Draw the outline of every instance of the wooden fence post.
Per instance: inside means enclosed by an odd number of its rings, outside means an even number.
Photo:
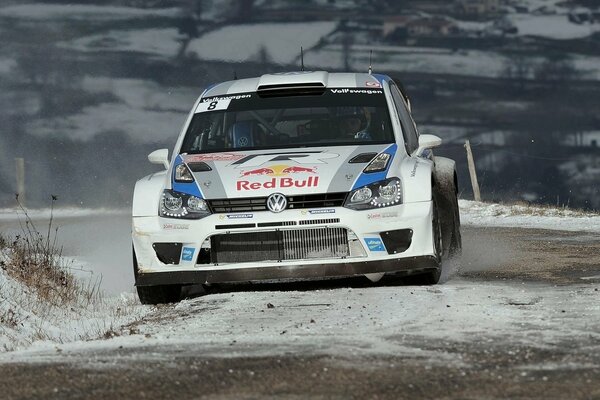
[[[24,207],[26,206],[26,202],[25,179],[25,162],[24,158],[15,158],[16,166],[16,175],[17,191],[18,197],[20,204]]]
[[[481,201],[480,189],[478,183],[476,170],[473,156],[469,140],[465,140],[465,146],[467,153],[467,157],[470,176],[473,190],[474,196],[475,201]]]

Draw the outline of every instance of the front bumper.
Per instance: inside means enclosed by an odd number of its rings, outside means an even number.
[[[432,227],[432,202],[418,202],[372,210],[358,211],[341,208],[306,210],[287,210],[281,213],[259,212],[240,214],[215,214],[200,220],[179,220],[156,217],[133,217],[133,243],[138,265],[136,285],[214,283],[351,276],[376,273],[403,272],[414,272],[439,268],[434,255]],[[354,239],[352,243],[353,253],[342,257],[331,256],[320,258],[242,262],[200,262],[199,255],[210,237],[217,235],[260,233],[293,229],[287,226],[273,228],[268,225],[282,221],[297,221],[294,229],[345,229]],[[400,251],[392,251],[389,232],[410,231],[411,236],[410,245]],[[166,262],[157,252],[156,244],[170,244],[174,245],[176,255]]]
[[[365,261],[342,263],[290,265],[271,267],[242,268],[232,269],[210,270],[177,271],[156,273],[139,273],[136,280],[136,286],[146,286],[170,284],[201,284],[246,282],[293,279],[313,279],[327,277],[347,277],[375,273],[414,273],[423,272],[440,268],[434,256],[422,256],[420,257],[398,258],[389,260],[377,261]]]

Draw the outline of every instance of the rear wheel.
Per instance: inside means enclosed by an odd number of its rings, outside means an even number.
[[[153,286],[136,286],[139,299],[142,304],[162,304],[178,302],[181,297],[181,285],[157,285]],[[138,271],[138,265],[135,251],[132,247],[133,259],[133,265],[134,275],[137,285]]]
[[[456,174],[436,170],[435,179],[435,189],[437,196],[440,217],[442,228],[443,256],[449,258],[460,255],[462,250],[462,239],[460,229],[460,218],[457,195],[457,189]]]

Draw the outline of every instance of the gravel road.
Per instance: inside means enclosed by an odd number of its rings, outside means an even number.
[[[445,284],[430,287],[413,285],[410,281],[390,281],[373,284],[364,279],[304,283],[249,285],[214,288],[208,293],[188,299],[177,305],[159,306],[143,320],[112,332],[112,338],[53,346],[43,345],[0,355],[0,392],[3,399],[149,398],[216,399],[320,398],[393,399],[438,398],[483,399],[509,398],[536,399],[600,399],[600,243],[596,234],[511,228],[464,228],[464,257],[449,265],[450,273]]]

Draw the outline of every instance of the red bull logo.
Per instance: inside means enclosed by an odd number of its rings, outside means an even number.
[[[317,174],[317,167],[310,167],[283,165],[271,165],[273,166],[264,167],[248,170],[241,172],[241,178],[248,177],[268,176],[272,178],[264,182],[253,182],[246,180],[239,180],[236,184],[237,191],[248,190],[270,189],[281,188],[302,188],[317,187],[319,180],[319,176],[309,176],[304,179],[298,179],[291,177],[285,177],[289,175],[299,174],[298,175],[306,174],[310,175]]]
[[[273,166],[263,167],[249,170],[241,171],[241,177],[258,176],[268,175],[275,176],[283,176],[291,174],[299,174],[303,173],[310,174],[317,174],[317,168],[315,167],[293,166],[285,165],[271,165]]]
[[[238,191],[247,190],[273,189],[278,188],[309,188],[318,186],[319,181],[319,177],[311,176],[306,179],[295,179],[291,177],[272,178],[264,182],[252,182],[245,180],[237,181],[236,188]]]
[[[257,175],[257,176],[264,175],[271,175],[275,173],[273,169],[269,168],[258,168],[260,169],[255,169],[247,171],[242,172],[241,176],[243,177]]]
[[[307,173],[316,174],[316,168],[312,168],[297,166],[286,167],[282,172],[285,174],[302,173]]]

